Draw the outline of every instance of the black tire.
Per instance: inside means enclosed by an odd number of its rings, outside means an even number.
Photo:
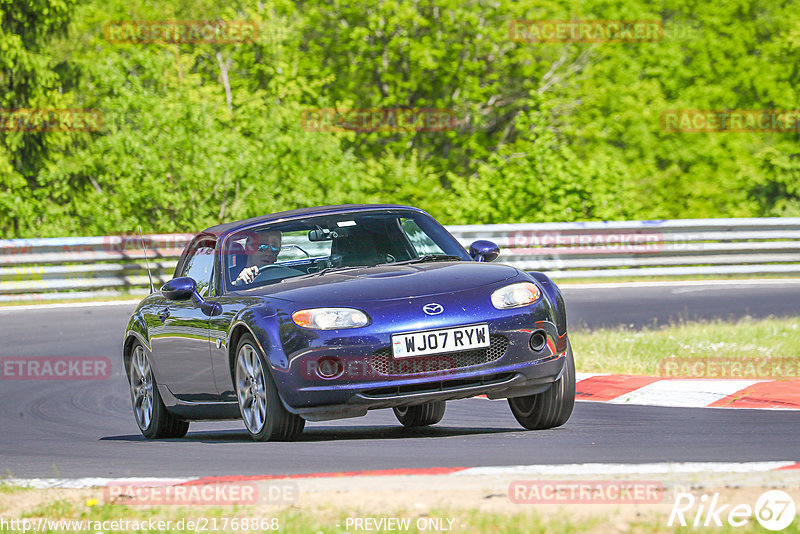
[[[393,408],[394,413],[398,420],[403,426],[410,427],[416,427],[432,425],[440,422],[444,415],[446,406],[445,401],[436,401],[423,404],[405,407],[397,407]]]
[[[141,344],[137,340],[131,348],[131,357],[128,376],[129,380],[132,404],[135,420],[145,438],[150,439],[180,438],[186,435],[189,427],[189,421],[181,420],[170,413],[166,408],[160,395],[155,377],[146,352]]]
[[[293,441],[302,433],[305,423],[304,419],[287,411],[282,402],[264,357],[250,334],[244,334],[238,343],[232,371],[234,386],[242,419],[252,439],[256,441]],[[260,407],[263,401],[264,407]]]
[[[530,430],[548,429],[560,426],[566,423],[573,411],[575,399],[575,367],[571,346],[568,342],[564,373],[560,379],[551,385],[549,389],[541,393],[523,397],[509,398],[508,402],[514,416],[523,427]]]

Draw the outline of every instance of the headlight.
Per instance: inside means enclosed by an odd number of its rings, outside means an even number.
[[[519,307],[531,304],[539,300],[541,294],[539,288],[534,284],[530,282],[524,282],[509,285],[493,292],[491,296],[492,304],[499,309],[503,309]]]
[[[365,326],[369,323],[369,318],[365,313],[359,310],[348,308],[318,308],[310,309],[300,310],[292,314],[292,319],[297,325],[305,328],[327,330],[345,328],[355,328]]]

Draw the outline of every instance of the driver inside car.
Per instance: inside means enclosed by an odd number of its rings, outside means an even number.
[[[247,264],[232,284],[237,286],[251,284],[255,279],[259,272],[259,267],[274,264],[281,249],[282,236],[280,231],[274,231],[257,233],[248,237],[246,243],[245,249],[247,252]]]

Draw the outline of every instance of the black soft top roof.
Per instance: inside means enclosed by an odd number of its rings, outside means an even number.
[[[313,215],[321,215],[333,213],[340,213],[364,211],[379,209],[403,209],[421,212],[422,210],[410,206],[386,204],[347,204],[343,205],[335,205],[303,208],[285,211],[238,221],[220,224],[204,230],[201,234],[219,237],[226,235],[236,230],[261,223],[275,222],[283,220],[295,219]]]

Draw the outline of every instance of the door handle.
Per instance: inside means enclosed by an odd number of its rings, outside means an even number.
[[[169,308],[164,308],[158,312],[158,317],[162,323],[163,324],[170,315],[170,313]]]

